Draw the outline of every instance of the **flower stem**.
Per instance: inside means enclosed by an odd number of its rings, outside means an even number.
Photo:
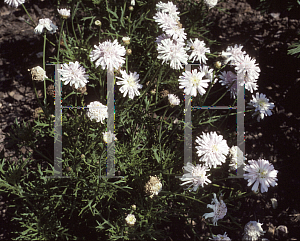
[[[46,32],[44,32],[44,39],[43,54],[43,67],[44,71],[46,71],[45,68],[45,59],[46,43]],[[47,103],[46,96],[47,98],[46,93],[46,82],[44,79],[44,103],[45,107]]]
[[[23,8],[28,16],[29,16],[30,20],[33,22],[33,26],[34,28],[36,24],[35,23],[32,19],[25,6],[23,5],[25,4],[20,4],[24,7]],[[30,25],[29,22],[28,24]]]
[[[42,104],[38,96],[35,84],[34,80],[33,82],[33,85],[36,97],[39,103],[39,104],[43,110],[43,111],[45,114],[46,118],[48,118],[48,113],[45,108]]]
[[[62,22],[60,31],[58,45],[57,60],[57,65],[59,62],[59,57],[60,49],[61,35],[62,35],[63,27],[65,19],[63,19]]]

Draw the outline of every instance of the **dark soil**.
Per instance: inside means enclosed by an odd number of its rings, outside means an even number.
[[[210,10],[209,20],[213,22],[210,32],[210,38],[222,42],[222,47],[213,49],[217,51],[225,50],[227,45],[242,44],[246,52],[258,61],[261,72],[258,82],[259,87],[258,91],[264,93],[276,106],[273,115],[258,123],[254,122],[246,128],[246,153],[248,153],[248,159],[256,159],[260,157],[269,160],[278,172],[278,186],[269,189],[267,193],[247,198],[243,201],[239,213],[238,222],[243,226],[249,221],[259,221],[264,224],[263,229],[267,232],[265,236],[271,240],[297,240],[300,236],[300,206],[299,191],[300,181],[299,177],[300,169],[299,161],[300,125],[300,99],[299,95],[300,87],[300,60],[287,54],[287,47],[294,41],[298,41],[299,17],[275,5],[274,12],[263,14],[255,10],[259,1],[233,0],[228,0],[223,3],[219,3],[216,8]],[[19,122],[33,119],[33,114],[38,105],[33,89],[32,83],[27,70],[41,64],[43,60],[35,55],[42,51],[43,40],[40,35],[35,35],[32,28],[23,21],[29,19],[21,6],[15,10],[2,2],[0,4],[0,67],[0,155],[2,151],[5,158],[18,159],[13,148],[5,147],[2,143],[5,137],[4,133],[9,131],[16,117]],[[39,18],[49,17],[57,26],[59,20],[55,17],[55,8],[44,1],[29,1],[24,4],[37,24]],[[0,196],[0,214],[1,218],[0,239],[9,239],[12,228],[9,228],[10,215],[6,215],[7,198]],[[276,227],[282,225],[287,226],[288,233],[285,237]],[[272,209],[270,200],[274,196],[278,201],[278,209]],[[234,240],[238,240],[241,235],[228,231],[229,236]],[[47,56],[53,55],[55,49],[48,49]],[[204,225],[201,232],[205,233],[209,230]],[[226,8],[226,13],[217,8]]]

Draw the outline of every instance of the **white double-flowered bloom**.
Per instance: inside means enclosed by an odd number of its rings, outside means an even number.
[[[70,62],[69,64],[66,63],[62,65],[62,69],[59,69],[58,71],[61,75],[61,79],[64,83],[64,85],[70,84],[71,87],[73,84],[76,89],[85,87],[87,82],[90,82],[87,80],[89,75],[85,74],[85,68],[81,66],[80,65],[78,61],[74,62]]]
[[[199,186],[204,187],[205,184],[211,183],[211,180],[208,179],[208,176],[210,176],[210,174],[206,175],[206,172],[209,171],[209,168],[205,166],[200,166],[202,165],[198,164],[195,166],[191,163],[189,161],[185,167],[184,165],[184,169],[189,172],[188,173],[183,175],[180,179],[183,183],[179,185],[183,185],[190,184],[187,189],[193,186],[193,188],[188,191],[195,191],[197,190]]]
[[[247,104],[250,106],[247,106],[248,108],[253,107],[255,108],[255,113],[252,115],[254,116],[258,115],[257,120],[259,123],[260,121],[260,119],[264,119],[264,116],[271,116],[272,114],[271,110],[275,107],[274,103],[269,103],[269,99],[265,95],[261,93],[256,93],[256,97],[252,95],[252,100]]]
[[[209,66],[205,65],[201,65],[203,66],[199,66],[199,68],[200,72],[204,72],[205,74],[205,78],[209,79],[211,83],[212,81],[213,83],[213,69],[209,69]],[[215,78],[214,81],[215,84],[217,82],[217,78]]]
[[[51,34],[55,33],[58,28],[57,26],[53,24],[51,20],[48,18],[44,18],[46,19],[39,19],[39,23],[37,27],[34,30],[35,34],[41,34],[43,33],[43,29],[46,28]]]
[[[179,24],[177,22],[179,18],[175,18],[174,16],[170,16],[169,14],[161,12],[157,12],[153,18],[158,24],[160,28],[167,28],[164,26],[170,26]]]
[[[125,219],[126,223],[130,226],[133,226],[135,224],[136,220],[135,215],[133,214],[128,214],[126,218]]]
[[[203,72],[198,72],[197,69],[195,69],[191,71],[187,71],[183,72],[183,76],[180,76],[178,80],[180,85],[179,88],[184,88],[184,93],[187,95],[191,95],[195,97],[197,96],[197,89],[200,95],[204,95],[206,92],[207,91],[203,88],[207,88],[208,86],[208,82],[210,82],[210,79],[206,79],[205,77],[205,73]]]
[[[104,105],[98,101],[93,101],[95,102],[92,102],[88,105],[86,106],[88,107],[87,116],[92,120],[96,120],[96,122],[101,122],[103,124],[104,119],[107,118],[108,118],[108,107]]]
[[[176,11],[178,10],[176,5],[175,5],[171,2],[170,1],[167,3],[162,3],[160,0],[160,2],[156,4],[156,8],[159,12],[160,11],[164,13],[167,13],[172,16],[173,16],[177,17],[180,12]]]
[[[4,2],[13,7],[17,8],[19,5],[24,3],[26,1],[24,0],[4,0]]]
[[[246,159],[243,155],[243,153],[239,147],[237,146],[232,146],[229,151],[230,155],[230,162],[229,167],[230,165],[230,170],[235,170],[240,167],[245,165],[244,160],[246,160]]]
[[[209,8],[210,9],[216,6],[218,2],[218,0],[204,0],[207,5]]]
[[[117,85],[124,85],[120,88],[120,92],[123,93],[124,93],[123,96],[124,97],[128,94],[129,98],[133,100],[134,96],[139,96],[140,94],[141,93],[137,90],[142,88],[142,86],[143,85],[139,84],[139,74],[136,73],[138,72],[131,73],[128,75],[125,70],[121,70],[120,72],[121,72],[123,78],[117,77],[115,78],[123,80],[121,81],[116,82]]]
[[[244,234],[242,240],[245,241],[254,241],[258,240],[259,237],[265,233],[265,230],[264,232],[261,226],[264,224],[255,221],[251,221],[247,223],[244,228]]]
[[[211,132],[209,133],[204,133],[199,137],[197,137],[196,142],[200,146],[196,146],[198,156],[200,157],[199,161],[205,163],[204,165],[208,166],[209,168],[214,167],[215,169],[218,165],[222,165],[222,163],[225,163],[226,157],[229,151],[229,148],[227,144],[226,140],[224,140],[222,135],[217,135],[217,133],[215,132]]]
[[[268,187],[273,186],[273,187],[277,185],[276,181],[278,180],[277,175],[278,171],[274,169],[274,166],[267,160],[262,159],[258,159],[258,161],[252,160],[248,161],[249,165],[247,165],[242,169],[247,172],[249,173],[243,174],[244,178],[244,179],[248,180],[248,186],[250,186],[254,183],[253,188],[252,186],[252,191],[257,192],[259,189],[259,183],[261,186],[261,193],[267,192],[268,191]]]
[[[171,105],[172,106],[179,105],[180,104],[180,100],[176,95],[172,94],[168,94],[168,99]]]
[[[193,41],[191,38],[188,42],[188,47],[191,48],[192,53],[191,54],[189,57],[190,60],[191,58],[193,62],[198,61],[201,63],[199,64],[203,63],[206,64],[206,61],[207,59],[205,55],[206,53],[210,53],[210,49],[205,47],[205,45],[204,41],[201,41],[197,38]]]
[[[214,225],[216,226],[219,219],[223,219],[227,212],[227,208],[226,205],[222,199],[224,197],[220,196],[220,201],[216,198],[216,194],[214,192],[213,194],[214,198],[212,200],[212,204],[208,204],[207,207],[213,209],[213,212],[209,213],[205,213],[203,216],[205,219],[210,218],[212,218],[213,224]]]
[[[125,47],[120,45],[117,41],[116,39],[112,42],[109,40],[99,44],[98,46],[94,45],[94,51],[93,49],[90,55],[91,61],[95,61],[96,69],[100,64],[102,68],[103,69],[107,68],[109,71],[113,71],[114,68],[117,69],[122,66],[125,62],[125,58],[122,56],[125,56],[126,52],[126,51]]]
[[[226,51],[222,51],[222,55],[226,60],[225,59],[225,64],[229,63],[233,65],[236,63],[236,59],[237,59],[242,56],[246,54],[246,52],[241,50],[244,47],[241,45],[236,45],[236,43],[234,47],[231,46],[227,47]]]
[[[101,133],[103,134],[103,140],[108,144],[112,142],[114,138],[115,141],[118,139],[114,136],[116,135],[111,132],[112,131],[107,131],[109,132],[105,132]]]
[[[251,80],[257,80],[259,76],[260,69],[255,62],[256,62],[256,60],[251,58],[250,56],[246,54],[247,55],[240,55],[240,56],[236,58],[235,69],[237,71],[237,75],[245,75]]]
[[[219,234],[217,235],[213,235],[213,238],[210,238],[210,240],[215,241],[231,241],[231,240],[227,235],[225,231],[224,235]]]
[[[66,19],[70,17],[70,9],[58,9],[57,8],[58,12],[62,18]]]
[[[179,43],[175,43],[170,39],[165,39],[160,42],[162,43],[158,45],[157,49],[159,54],[157,58],[163,60],[162,64],[170,61],[170,67],[174,69],[178,69],[183,68],[182,64],[187,64],[188,56],[184,47],[182,43],[178,42]]]

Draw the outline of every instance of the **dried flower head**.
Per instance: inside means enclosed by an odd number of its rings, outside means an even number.
[[[70,9],[58,9],[57,8],[58,12],[62,18],[66,19],[70,17]]]
[[[245,225],[244,230],[243,241],[254,241],[258,240],[258,239],[261,235],[265,233],[265,230],[264,232],[261,226],[264,224],[254,221],[250,221]]]
[[[161,191],[162,187],[162,184],[157,176],[150,176],[150,180],[146,183],[145,187],[145,191],[147,195],[150,195],[150,198],[153,198],[154,195],[159,195],[157,194]]]
[[[33,118],[36,119],[41,118],[41,119],[45,118],[45,116],[42,108],[40,107],[39,107],[35,109],[33,114]]]
[[[132,50],[131,49],[127,49],[126,51],[126,55],[131,55],[132,54]]]
[[[37,66],[31,69],[28,69],[28,72],[29,70],[32,78],[32,80],[39,81],[41,82],[45,80],[45,78],[49,78],[46,76],[46,72],[39,66]]]

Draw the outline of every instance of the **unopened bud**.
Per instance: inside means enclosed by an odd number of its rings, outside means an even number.
[[[220,69],[222,65],[220,61],[216,61],[218,62],[215,62],[215,67],[219,69],[219,67]]]
[[[123,41],[125,45],[129,45],[130,43],[130,38],[128,37],[123,37],[122,40]]]
[[[96,20],[95,23],[95,25],[99,26],[103,25],[102,24],[100,20]]]
[[[133,205],[131,206],[132,210],[136,210],[136,205]]]
[[[132,54],[132,50],[131,49],[127,49],[126,52],[127,55],[131,55]]]
[[[133,6],[129,6],[129,11],[133,11],[134,10]]]

